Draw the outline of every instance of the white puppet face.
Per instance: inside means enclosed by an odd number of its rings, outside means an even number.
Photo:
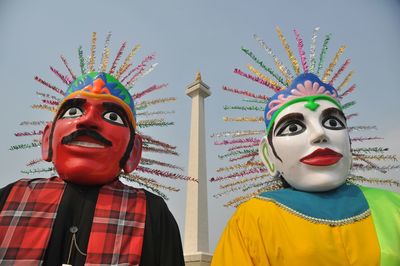
[[[260,144],[260,155],[272,175],[280,173],[287,182],[293,187],[299,190],[306,191],[327,191],[335,188],[344,183],[348,175],[351,165],[352,158],[351,154],[349,137],[344,115],[337,106],[331,102],[326,100],[315,100],[319,107],[312,111],[305,106],[305,102],[297,102],[287,107],[279,113],[274,122],[274,126],[270,129],[272,134],[272,142],[273,148],[268,142],[266,135]]]

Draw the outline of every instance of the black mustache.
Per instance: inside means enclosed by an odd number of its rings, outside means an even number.
[[[102,136],[97,132],[93,130],[87,129],[82,129],[74,132],[67,136],[63,137],[61,143],[63,144],[67,144],[71,142],[76,138],[82,136],[88,136],[93,138],[101,142],[107,146],[112,146],[112,142],[108,140]]]

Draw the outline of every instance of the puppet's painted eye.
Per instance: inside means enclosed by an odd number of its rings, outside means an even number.
[[[291,136],[300,134],[305,131],[306,127],[305,126],[302,122],[298,121],[291,121],[287,123],[286,123],[278,129],[276,136]]]
[[[346,128],[345,124],[338,118],[332,116],[328,116],[330,117],[325,118],[322,123],[325,128],[333,130],[340,130]]]
[[[63,115],[62,118],[75,118],[79,117],[83,115],[83,113],[79,108],[75,107],[70,107],[72,108],[67,109]]]
[[[115,112],[111,111],[109,112],[108,112],[103,115],[104,119],[110,122],[115,123],[120,125],[124,125],[125,124],[123,120],[120,115]]]

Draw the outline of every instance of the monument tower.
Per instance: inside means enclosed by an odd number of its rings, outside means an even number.
[[[200,71],[198,72],[194,82],[187,87],[186,93],[192,100],[191,117],[190,140],[189,149],[188,176],[198,179],[198,183],[194,182],[187,182],[187,189],[185,225],[184,244],[184,249],[186,266],[204,266],[209,265],[212,257],[209,253],[208,226],[207,186],[206,160],[205,137],[205,126],[204,103],[204,99],[211,95],[209,88],[201,79]]]

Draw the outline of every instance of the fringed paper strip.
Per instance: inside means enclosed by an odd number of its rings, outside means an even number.
[[[400,182],[396,180],[390,179],[371,178],[366,178],[362,176],[357,176],[353,175],[348,178],[349,181],[360,182],[366,182],[370,183],[379,184],[391,185],[400,186]]]
[[[24,144],[12,145],[9,149],[10,151],[24,149],[28,149],[38,147],[42,146],[41,145],[41,143],[37,142],[33,142],[29,144]]]
[[[238,155],[245,154],[253,153],[259,150],[258,149],[258,148],[254,149],[249,149],[239,150],[231,151],[227,153],[220,155],[217,156],[221,159],[225,159],[224,158]]]
[[[133,95],[133,99],[135,100],[139,99],[147,94],[148,94],[157,90],[159,90],[168,86],[168,84],[161,84],[159,85],[154,85],[146,89],[141,92],[137,93]]]
[[[92,35],[91,45],[90,52],[89,62],[88,66],[89,72],[94,72],[95,57],[96,51],[96,32],[93,32]]]
[[[383,161],[388,160],[396,162],[397,160],[396,156],[394,155],[370,155],[354,154],[353,159],[356,160],[364,160],[362,159],[370,160],[374,160]]]
[[[258,143],[253,143],[249,145],[236,145],[228,149],[228,151],[231,151],[244,149],[251,148],[255,147],[259,145]]]
[[[176,152],[168,149],[162,148],[157,148],[145,146],[142,147],[142,148],[144,152],[153,152],[158,153],[169,154],[177,156],[180,155]]]
[[[352,170],[363,171],[377,170],[378,171],[387,171],[395,169],[399,169],[400,167],[400,165],[395,165],[379,166],[378,169],[369,165],[366,165],[357,163],[353,163],[352,166]]]
[[[304,50],[303,49],[303,41],[300,35],[296,29],[294,29],[294,31],[297,43],[299,55],[300,56],[303,69],[304,74],[305,73],[308,73],[308,67],[306,59]]]
[[[142,61],[141,63],[131,70],[128,73],[121,81],[121,83],[125,81],[130,75],[139,70],[140,72],[140,69],[144,69],[146,67],[147,63],[155,59],[155,55],[153,54],[146,56]]]
[[[36,90],[36,95],[37,95],[42,98],[53,100],[60,102],[61,102],[61,98],[55,97],[57,96],[50,95],[50,94],[37,91]]]
[[[342,108],[343,110],[351,107],[356,104],[356,101],[353,101],[346,103],[342,105]]]
[[[346,59],[344,63],[334,75],[330,81],[329,82],[330,86],[331,84],[332,86],[335,81],[340,75],[347,67],[350,63],[351,61],[350,59]]]
[[[354,83],[352,86],[340,95],[339,94],[339,99],[341,99],[346,96],[348,95],[356,89],[356,85]]]
[[[251,65],[249,64],[247,64],[247,68],[259,78],[263,80],[269,84],[273,85],[272,89],[278,91],[283,89],[285,87],[280,86],[279,84],[268,77],[264,75],[258,70]]]
[[[317,72],[316,73],[318,77],[319,75],[319,73],[322,68],[324,61],[328,48],[328,44],[330,40],[331,36],[331,34],[327,34],[323,43],[323,46],[320,54],[318,66]]]
[[[109,46],[110,40],[112,33],[110,32],[109,31],[106,37],[104,46],[101,59],[101,64],[99,65],[99,69],[101,72],[105,72],[107,68],[109,57],[110,49],[109,51]]]
[[[78,51],[79,60],[80,64],[81,73],[82,75],[86,74],[86,69],[85,60],[83,54],[83,50],[82,46],[79,46]]]
[[[223,117],[223,121],[228,122],[257,122],[262,123],[264,121],[263,118],[264,117]]]
[[[42,99],[42,102],[47,105],[51,106],[55,106],[57,107],[60,103],[59,101],[53,100]]]
[[[225,105],[223,108],[225,109],[223,110],[234,110],[251,111],[264,111],[264,108],[260,106],[229,106]]]
[[[240,130],[236,131],[230,131],[218,133],[215,133],[211,135],[212,138],[217,137],[225,137],[229,136],[234,137],[238,137],[252,135],[257,135],[264,134],[265,132],[265,130]]]
[[[262,105],[264,105],[264,107],[267,102],[267,100],[263,100],[251,99],[244,98],[243,100],[242,98],[242,101],[247,102],[256,103]]]
[[[288,68],[282,64],[281,60],[276,56],[270,47],[261,39],[256,35],[253,35],[255,39],[266,52],[273,58],[275,66],[276,66],[278,70],[279,70],[286,80],[286,81],[282,83],[280,79],[278,79],[280,82],[286,86],[288,86],[288,84],[290,84],[293,79],[293,77]]]
[[[13,134],[18,137],[25,136],[34,136],[43,135],[43,130],[38,130],[40,131],[33,130],[35,131],[25,132],[18,132]]]
[[[21,170],[21,173],[26,174],[35,174],[44,172],[48,172],[55,171],[55,168],[53,167],[50,167],[46,168],[41,168],[25,170]]]
[[[221,167],[216,170],[217,173],[218,172],[230,171],[245,168],[249,167],[253,167],[255,166],[260,168],[264,166],[262,162],[245,162],[247,163],[242,163],[236,164],[229,166],[225,167]]]
[[[250,160],[256,157],[257,155],[258,157],[258,152],[253,152],[255,153],[250,153],[243,155],[240,156],[235,158],[230,158],[229,161],[232,162],[240,160],[251,157],[251,159]]]
[[[298,75],[300,74],[300,70],[299,65],[290,48],[290,47],[282,33],[281,29],[278,27],[276,27],[276,31],[281,42],[284,47],[287,54],[292,65],[296,75]]]
[[[158,189],[152,185],[147,180],[147,179],[140,176],[136,174],[134,175],[132,174],[128,175],[124,174],[119,176],[131,182],[134,182],[152,191],[161,197],[165,200],[166,200],[170,199],[163,193]]]
[[[281,88],[282,87],[275,86],[267,81],[244,72],[242,70],[238,69],[234,69],[234,73],[244,77],[260,84],[268,87],[272,89],[276,92],[280,90]]]
[[[167,122],[163,119],[147,119],[149,120],[144,120],[138,121],[137,126],[140,128],[146,128],[156,126],[161,127],[174,125],[174,122]]]
[[[130,175],[133,179],[131,180],[137,181],[135,180],[140,180],[140,181],[158,189],[165,189],[171,191],[176,192],[180,191],[180,189],[172,186],[167,186],[163,184],[160,183],[154,179],[140,176],[141,175],[130,174],[129,177]],[[124,178],[127,175],[123,175]]]
[[[60,89],[53,85],[45,81],[39,77],[37,76],[35,76],[34,79],[43,85],[51,89],[59,94],[63,96],[65,95],[65,92],[61,89]]]
[[[259,143],[260,141],[260,139],[256,138],[242,138],[240,139],[226,140],[220,141],[216,141],[215,140],[214,145],[228,145],[232,144],[255,143]]]
[[[377,130],[377,127],[375,126],[351,126],[353,127],[349,127],[347,128],[349,132],[358,131],[374,130]]]
[[[281,189],[283,186],[282,180],[280,179],[273,179],[273,180],[266,182],[264,186],[260,188],[253,192],[243,196],[237,197],[232,200],[227,202],[224,206],[227,207],[232,206],[236,207],[241,203],[258,195],[263,192],[277,190],[277,189]]]
[[[35,104],[30,107],[33,109],[45,110],[55,113],[57,112],[57,108],[44,104]]]
[[[144,143],[149,144],[156,145],[162,147],[166,149],[172,149],[172,150],[176,149],[176,146],[173,146],[167,143],[155,139],[150,136],[140,133],[140,134],[142,137]]]
[[[67,60],[66,59],[62,54],[61,57],[60,55],[62,61],[69,72],[71,76],[72,80],[75,80],[76,78],[75,74],[72,71],[69,65]]]
[[[145,165],[158,165],[164,167],[170,168],[172,169],[176,169],[181,171],[185,170],[181,167],[177,166],[176,165],[163,162],[156,160],[149,159],[145,158],[141,158],[140,164]]]
[[[338,92],[345,86],[346,86],[351,79],[354,73],[354,71],[350,71],[343,81],[336,89]]]
[[[43,121],[24,121],[20,122],[20,124],[18,125],[23,126],[43,126],[52,121],[45,121],[41,120]]]
[[[259,99],[265,100],[265,101],[269,99],[270,98],[264,95],[257,95],[248,91],[244,90],[240,90],[235,88],[231,88],[226,86],[223,86],[223,90],[238,94],[245,95],[245,96],[254,98]]]
[[[178,174],[167,171],[162,171],[157,169],[153,169],[141,166],[138,166],[136,170],[141,172],[150,174],[154,175],[168,178],[176,180],[178,179],[181,180],[191,181],[198,182],[196,179],[191,177]]]
[[[250,169],[233,173],[225,176],[221,176],[213,177],[210,179],[210,182],[216,182],[229,179],[235,178],[242,177],[246,176],[250,174],[257,174],[265,172],[265,169],[263,168],[254,168]]]
[[[364,153],[383,153],[389,150],[388,148],[378,147],[364,147],[360,148],[352,148],[352,152],[355,153],[363,152]]]
[[[315,67],[316,63],[315,54],[316,48],[316,44],[317,34],[320,28],[318,27],[316,27],[313,31],[313,32],[311,40],[310,50],[309,57],[310,67],[309,71],[312,72],[314,72]]]
[[[162,104],[170,102],[172,102],[176,101],[176,98],[174,97],[167,97],[169,98],[164,98],[154,99],[156,100],[143,101],[137,104],[136,106],[136,110],[142,110],[152,105]]]
[[[333,69],[336,65],[340,57],[344,52],[346,48],[345,44],[344,46],[343,44],[338,50],[335,55],[333,59],[325,71],[322,78],[322,82],[326,83],[331,74],[331,73]]]
[[[41,159],[34,159],[29,161],[26,165],[26,166],[30,167],[42,162],[44,162],[44,160],[40,158]]]
[[[147,112],[142,112],[135,114],[138,116],[145,116],[160,115],[174,114],[176,112],[174,111],[161,111],[149,112],[145,111]]]
[[[362,161],[366,163],[370,166],[382,173],[385,174],[388,172],[385,170],[378,169],[381,168],[376,164],[372,162],[368,159],[363,156],[358,156],[353,154],[353,161],[361,160]]]
[[[384,138],[378,137],[352,137],[351,140],[353,142],[360,142],[372,140],[380,140]]]
[[[358,113],[353,113],[346,116],[347,121],[348,120],[354,117],[358,116]]]
[[[67,85],[71,84],[72,81],[71,80],[68,76],[64,75],[61,74],[58,70],[51,66],[50,67],[51,71],[56,75],[57,75],[58,78],[62,80],[63,83]]]
[[[116,69],[118,61],[119,61],[122,55],[127,43],[125,42],[124,41],[121,45],[121,46],[112,64],[111,68],[109,72],[110,75],[112,75]]]
[[[288,85],[287,82],[285,82],[283,78],[277,74],[270,68],[264,65],[263,61],[259,60],[250,50],[243,47],[240,49],[244,52],[260,66],[266,71],[272,75],[275,79],[283,85],[286,86]]]
[[[119,68],[115,77],[116,77],[118,80],[121,76],[128,68],[129,63],[140,48],[141,46],[138,44],[134,46],[124,61],[120,68]]]

